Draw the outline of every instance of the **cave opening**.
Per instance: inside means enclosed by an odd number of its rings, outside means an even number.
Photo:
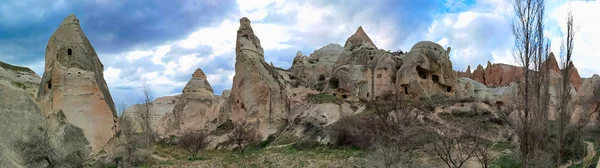
[[[47,88],[50,89],[52,89],[52,83],[50,79],[47,84]]]
[[[68,55],[72,55],[72,50],[70,48],[68,50],[67,49]]]
[[[432,75],[432,80],[435,82],[439,82],[440,80],[438,75]]]
[[[447,86],[446,89],[447,92],[451,92],[452,91],[452,87],[451,86]]]
[[[335,89],[339,87],[339,82],[337,78],[333,78],[329,80],[329,85],[330,89]]]
[[[417,65],[417,69],[416,70],[419,77],[423,79],[427,79],[428,74],[427,70],[424,69],[418,66]]]

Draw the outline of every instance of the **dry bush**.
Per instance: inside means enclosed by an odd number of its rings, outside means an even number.
[[[228,136],[229,138],[235,145],[242,154],[243,154],[245,149],[249,146],[250,146],[259,142],[260,140],[261,135],[260,134],[253,125],[248,124],[245,120],[243,120],[234,123],[232,131]]]
[[[26,163],[25,166],[30,167],[48,167],[52,168],[57,167],[76,168],[83,167],[85,162],[87,158],[85,153],[84,153],[83,149],[76,150],[69,154],[60,156],[58,149],[55,148],[58,146],[53,146],[51,141],[51,137],[49,136],[48,129],[40,127],[27,131],[27,138],[20,140],[15,143],[15,147],[19,150],[20,155]]]
[[[129,117],[122,115],[119,119],[119,124],[121,131],[120,135],[121,140],[118,145],[119,150],[117,158],[121,158],[122,162],[116,164],[120,164],[124,166],[135,166],[141,164],[150,160],[150,156],[152,152],[148,150],[148,146],[149,140],[146,134],[142,133],[138,133],[135,126],[134,120]]]
[[[205,148],[208,144],[207,137],[207,133],[204,131],[196,131],[194,132],[187,132],[180,137],[179,138],[177,144],[180,147],[186,150],[190,155],[192,159],[195,159],[199,151],[200,151]]]
[[[330,135],[334,138],[333,145],[340,147],[350,147],[364,149],[368,149],[373,145],[374,133],[375,130],[379,128],[375,127],[377,126],[369,116],[361,115],[354,116],[350,116],[342,118],[339,122],[334,123],[329,130],[330,131]]]

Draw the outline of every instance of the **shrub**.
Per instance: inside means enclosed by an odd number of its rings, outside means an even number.
[[[192,159],[195,159],[199,151],[203,149],[208,145],[206,132],[202,131],[198,131],[194,132],[187,132],[180,137],[177,142],[178,146],[186,150],[190,155]]]
[[[260,140],[260,134],[253,126],[249,124],[244,120],[243,120],[233,124],[233,128],[231,133],[228,135],[229,139],[233,142],[243,155],[244,151],[247,147],[252,145],[256,143]]]
[[[276,137],[273,135],[269,135],[265,141],[260,142],[257,146],[257,148],[264,148],[270,144],[274,141]]]

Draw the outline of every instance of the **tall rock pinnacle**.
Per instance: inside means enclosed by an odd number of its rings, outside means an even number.
[[[81,29],[79,21],[75,15],[70,15],[63,20],[59,27],[50,38],[46,47],[45,62],[45,68],[38,94],[37,99],[44,114],[48,115],[62,110],[68,122],[82,129],[86,137],[95,151],[102,148],[118,131],[115,106],[106,83],[103,76],[103,65],[100,61],[94,49]]]
[[[240,26],[237,32],[236,53],[240,52],[244,50],[247,50],[256,52],[259,57],[264,58],[264,51],[257,36],[255,35],[251,26],[251,22],[248,18],[244,17],[240,19]],[[239,55],[241,54],[236,54],[236,59]]]
[[[256,124],[260,133],[265,137],[276,132],[279,127],[285,123],[289,110],[289,103],[284,81],[276,69],[268,65],[264,60],[263,49],[258,38],[254,34],[250,24],[250,20],[244,17],[240,19],[240,26],[237,32],[236,55],[235,74],[229,100],[231,104],[231,114],[232,120],[245,120],[250,122]]]

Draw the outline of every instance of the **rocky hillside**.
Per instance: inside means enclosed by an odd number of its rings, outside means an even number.
[[[272,161],[271,156],[293,161],[295,157],[281,156],[278,149],[305,148],[321,145],[344,145],[371,150],[373,154],[364,159],[362,153],[351,160],[363,165],[368,161],[409,153],[420,157],[414,164],[435,167],[442,166],[423,149],[431,139],[383,142],[387,137],[373,138],[382,131],[400,131],[393,134],[403,138],[439,135],[469,134],[501,147],[493,151],[493,156],[504,156],[512,143],[518,141],[510,124],[519,111],[513,109],[522,91],[523,67],[488,62],[486,69],[480,65],[472,72],[469,65],[466,72],[455,72],[450,58],[451,48],[429,41],[418,42],[407,52],[391,52],[377,47],[362,27],[358,27],[355,33],[349,36],[344,45],[332,44],[324,46],[307,56],[298,51],[291,67],[286,70],[266,63],[264,49],[248,18],[241,18],[237,36],[235,50],[235,74],[231,88],[217,96],[200,66],[179,94],[161,97],[146,104],[137,104],[126,108],[121,118],[117,117],[115,106],[104,78],[104,66],[84,33],[76,16],[70,15],[64,19],[49,39],[46,48],[44,72],[41,78],[28,68],[15,66],[0,62],[0,167],[70,167],[97,166],[101,163],[123,166],[123,158],[127,158],[126,163],[144,162],[144,158],[125,157],[130,155],[153,157],[162,161],[169,149],[152,153],[151,141],[173,144],[186,133],[201,131],[207,133],[207,149],[233,149],[235,145],[232,135],[238,123],[246,123],[245,128],[256,129],[261,148],[271,148],[269,155],[255,155],[251,157]],[[599,97],[600,76],[582,79],[574,67],[569,73],[573,108],[572,124],[579,124],[592,130],[600,128],[600,116],[596,113],[600,107],[592,102]],[[557,115],[562,74],[555,56],[551,53],[540,72],[548,75],[549,104],[548,119],[553,121]],[[53,159],[32,158],[38,151],[30,152],[32,147],[52,152]],[[390,152],[399,142],[412,148]],[[317,160],[310,163],[316,165],[329,165],[345,161],[323,162]],[[404,121],[392,129],[380,124]],[[224,166],[245,164],[221,164],[206,160],[207,164]],[[319,157],[303,152],[304,158],[315,159]],[[479,161],[469,160],[470,167]],[[336,154],[334,158],[345,158]],[[273,165],[286,165],[278,162]],[[377,141],[379,146],[372,145]]]

